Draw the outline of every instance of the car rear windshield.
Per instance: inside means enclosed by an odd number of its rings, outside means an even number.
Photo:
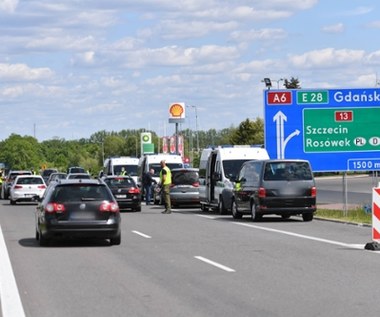
[[[112,196],[107,189],[105,185],[78,184],[71,184],[69,185],[65,185],[57,186],[54,191],[50,200],[56,202],[76,201],[97,200],[112,200]]]
[[[119,177],[115,177],[117,178],[109,178],[105,179],[105,183],[110,187],[134,187],[136,186],[134,180],[131,178]]]
[[[24,185],[31,184],[29,185],[34,185],[43,184],[43,180],[39,177],[29,177],[27,178],[20,178],[17,180],[17,184]]]
[[[312,180],[312,173],[309,164],[306,162],[272,162],[266,164],[265,169],[264,176],[264,180],[273,180],[277,181],[284,180]]]
[[[181,171],[172,171],[172,184],[177,185],[193,185],[193,184],[198,182],[199,180],[199,176],[198,172],[192,171],[188,171],[185,170]]]
[[[69,169],[69,173],[85,173],[85,170],[83,168],[77,167],[72,167]]]

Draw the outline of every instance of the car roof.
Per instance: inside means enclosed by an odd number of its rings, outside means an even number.
[[[32,174],[33,173],[29,170],[13,170],[9,171],[9,174],[15,174],[28,173]]]
[[[60,185],[65,185],[76,184],[80,183],[80,184],[99,185],[105,185],[101,180],[97,179],[62,179],[55,182],[55,186]]]
[[[171,169],[171,172],[183,171],[186,172],[199,172],[199,169],[197,168],[175,168]]]
[[[111,175],[107,176],[104,176],[103,179],[121,179],[119,178],[134,179],[131,176],[127,175]]]
[[[254,162],[263,162],[268,163],[266,162],[275,163],[298,162],[305,162],[309,163],[309,161],[308,160],[300,159],[265,159],[263,160],[250,160],[244,163],[245,164],[246,164]]]
[[[44,178],[40,175],[18,175],[17,178]]]

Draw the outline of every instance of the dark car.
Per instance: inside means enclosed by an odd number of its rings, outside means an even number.
[[[172,184],[170,190],[170,194],[171,202],[172,206],[185,205],[200,205],[199,192],[199,169],[195,168],[177,168],[171,170],[172,178]]]
[[[80,238],[103,239],[110,239],[110,245],[119,245],[121,241],[121,231],[120,226],[121,218],[118,204],[106,184],[100,180],[90,180],[80,179],[78,180],[60,180],[56,182],[52,182],[46,190],[44,197],[40,201],[36,209],[35,216],[35,221],[36,239],[39,240],[40,245],[46,245],[50,240],[60,238]]]
[[[74,167],[69,167],[67,170],[67,174],[76,173],[86,173],[85,169],[82,167],[76,166],[72,166]]]
[[[53,173],[57,173],[58,171],[57,169],[53,168],[46,168],[48,169],[44,169],[41,173],[41,177],[42,176],[46,184],[48,184],[48,180],[51,174]]]
[[[253,220],[259,219],[264,215],[272,214],[281,215],[285,220],[293,215],[302,215],[304,221],[311,221],[316,210],[316,188],[315,183],[309,162],[305,160],[257,160],[244,163],[241,168],[233,191],[232,204],[231,209],[234,218],[240,218],[245,214],[251,214]]]
[[[115,198],[118,203],[120,210],[131,209],[134,211],[141,211],[141,194],[140,190],[135,182],[132,177],[128,176],[108,176],[103,178],[103,180],[107,185],[110,189]]]

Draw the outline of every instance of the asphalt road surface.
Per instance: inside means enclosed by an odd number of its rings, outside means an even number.
[[[303,316],[378,316],[380,311],[379,297],[380,293],[380,253],[364,250],[364,245],[371,240],[371,228],[323,221],[304,222],[297,216],[285,221],[278,217],[265,217],[259,222],[252,222],[249,216],[237,221],[230,216],[220,216],[215,213],[204,213],[198,208],[175,209],[173,214],[163,215],[159,206],[143,206],[142,212],[126,212],[122,214],[122,242],[120,246],[109,246],[108,241],[69,241],[59,242],[47,247],[39,247],[34,237],[34,205],[9,205],[8,201],[0,201],[0,224],[11,262],[23,313],[29,317],[123,316],[188,317]],[[1,293],[3,317],[11,317],[9,305],[16,303]],[[7,292],[9,277],[0,276],[3,292]],[[4,259],[0,259],[0,267],[4,269]]]

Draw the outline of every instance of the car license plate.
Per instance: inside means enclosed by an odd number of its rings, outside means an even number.
[[[119,198],[126,198],[126,195],[117,195],[114,197]]]

